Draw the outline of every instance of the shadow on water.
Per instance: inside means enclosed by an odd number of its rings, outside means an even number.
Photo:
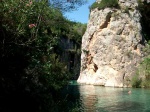
[[[72,83],[66,87],[62,92],[62,96],[64,96],[65,100],[65,106],[64,104],[62,109],[61,107],[61,112],[92,112],[96,111],[95,104],[96,106],[97,100],[97,95],[95,95],[94,86],[86,85],[80,85]]]
[[[71,83],[64,88],[61,92],[61,95],[59,100],[60,100],[59,110],[57,111],[62,112],[76,112],[82,108],[78,108],[81,107],[79,100],[80,99],[80,95],[79,86],[76,82],[72,81],[71,82]]]
[[[150,101],[150,90],[141,89],[123,88],[113,88],[88,85],[79,85],[75,83],[72,83],[69,85],[63,90],[62,95],[63,96],[64,96],[66,102],[65,103],[66,106],[63,105],[63,108],[61,108],[61,112],[150,112],[150,105],[149,107]],[[130,94],[128,94],[129,89],[130,90],[133,92]]]
[[[48,107],[49,111],[50,112],[150,112],[150,105],[149,107],[150,101],[150,89],[143,89],[123,88],[116,88],[104,87],[89,85],[80,85],[75,82],[77,81],[71,81],[69,85],[68,85],[64,88],[57,94],[56,93],[54,94],[55,102],[51,102],[49,103],[54,103],[53,107]],[[34,104],[35,101],[28,96],[18,96],[18,94],[15,96],[7,97],[7,99],[0,100],[0,112],[37,112],[39,111],[35,111],[38,106]],[[132,92],[131,94],[127,94],[130,89]],[[48,112],[43,110],[39,112]],[[19,97],[19,101],[15,99]],[[4,107],[6,111],[2,111]],[[23,105],[19,102],[23,102],[24,101]],[[21,107],[16,109],[15,107]],[[12,101],[13,102],[8,102],[8,101]],[[11,107],[12,108],[7,108],[7,107]],[[14,110],[15,111],[10,111],[10,110]],[[14,103],[14,101],[16,102],[18,103]],[[44,103],[44,105],[48,105],[46,104]],[[0,99],[2,99],[1,96]],[[3,106],[6,105],[6,107]],[[30,103],[25,103],[28,102]]]
[[[34,98],[29,96],[30,95],[20,93],[16,93],[14,94],[9,95],[2,97],[0,97],[0,112],[32,112],[30,111],[35,112],[37,112],[37,107],[39,106],[35,103],[35,99]]]

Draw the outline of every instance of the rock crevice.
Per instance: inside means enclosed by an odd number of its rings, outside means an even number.
[[[142,30],[140,19],[141,15],[137,9],[138,4],[136,0],[130,1],[132,0],[118,0],[119,6],[120,4],[120,9],[110,8],[106,8],[101,10],[95,9],[91,11],[89,21],[87,27],[87,29],[82,39],[82,45],[81,64],[81,68],[80,75],[78,79],[79,84],[80,83],[84,83],[89,84],[106,86],[121,87],[129,87],[131,86],[130,82],[133,75],[135,74],[137,67],[144,56],[143,53],[142,49],[144,48],[144,42],[145,42],[141,32]],[[101,2],[101,0],[97,0],[97,2]],[[128,7],[128,11],[124,10]]]

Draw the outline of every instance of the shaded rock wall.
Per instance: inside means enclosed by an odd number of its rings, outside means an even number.
[[[87,29],[82,39],[82,45],[81,64],[81,68],[80,75],[78,79],[79,84],[80,83],[84,83],[89,84],[106,86],[121,87],[129,87],[131,86],[130,82],[133,75],[135,75],[136,70],[138,66],[145,54],[142,50],[144,47],[145,41],[141,34],[142,29],[140,21],[141,15],[138,9],[138,5],[137,0],[118,0],[120,8],[119,9],[113,8],[106,8],[101,10],[95,9],[91,11],[90,16],[87,27]],[[97,0],[98,3],[102,0]]]
[[[81,57],[80,51],[79,53],[81,47],[79,47],[81,46],[72,39],[67,38],[65,37],[61,37],[60,41],[59,42],[59,47],[61,48],[57,48],[58,51],[60,55],[61,62],[65,63],[67,66],[66,66],[68,70],[72,75],[71,79],[76,79],[76,81],[80,73],[80,55]]]

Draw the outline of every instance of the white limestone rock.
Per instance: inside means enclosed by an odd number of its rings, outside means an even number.
[[[136,69],[140,62],[143,56],[143,53],[142,48],[144,47],[142,43],[141,43],[143,39],[141,32],[142,29],[140,21],[141,14],[139,12],[136,7],[138,6],[137,0],[119,0],[120,9],[108,8],[106,8],[102,10],[95,9],[91,11],[90,16],[87,27],[87,29],[82,39],[82,43],[81,66],[81,70],[80,75],[77,82],[82,83],[96,85],[106,86],[119,87],[129,87],[131,86],[130,82],[132,77],[135,73]],[[127,13],[123,11],[125,7],[130,7],[129,12],[130,13]],[[101,2],[101,0],[97,0],[97,2]]]

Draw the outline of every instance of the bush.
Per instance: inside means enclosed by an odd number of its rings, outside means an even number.
[[[91,5],[90,10],[97,8],[100,10],[101,9],[103,9],[107,7],[118,7],[119,5],[118,4],[118,0],[102,0],[100,3],[96,2]]]
[[[67,69],[65,64],[61,63],[59,58],[59,54],[54,51],[54,47],[58,44],[58,40],[63,36],[62,33],[66,28],[66,19],[62,15],[60,11],[52,8],[47,4],[46,0],[3,0],[0,6],[2,10],[0,12],[1,33],[0,44],[0,64],[1,68],[0,75],[0,104],[4,103],[0,106],[0,110],[4,108],[7,103],[12,99],[12,101],[19,99],[16,104],[15,102],[8,104],[8,108],[10,106],[14,108],[14,109],[18,107],[17,105],[23,103],[22,106],[27,105],[22,102],[26,102],[26,99],[30,99],[27,102],[28,104],[33,97],[34,102],[30,105],[25,107],[30,109],[30,106],[39,105],[34,107],[39,111],[39,108],[43,109],[43,112],[46,112],[45,109],[49,110],[53,104],[53,99],[52,95],[65,85],[68,83],[69,77]],[[62,31],[59,30],[65,27]],[[23,101],[20,99],[24,97]]]
[[[147,57],[146,57],[140,65],[138,69],[138,71],[136,75],[132,78],[132,86],[135,87],[150,87],[150,55]]]
[[[131,85],[132,83],[132,87],[139,88],[137,87],[141,87],[142,79],[141,81],[141,77],[140,79],[138,74],[137,74],[132,78]]]
[[[145,79],[143,81],[142,86],[145,87],[150,87],[150,54],[148,57],[144,59],[145,60],[141,63],[140,68],[141,66],[141,75],[144,75]]]

